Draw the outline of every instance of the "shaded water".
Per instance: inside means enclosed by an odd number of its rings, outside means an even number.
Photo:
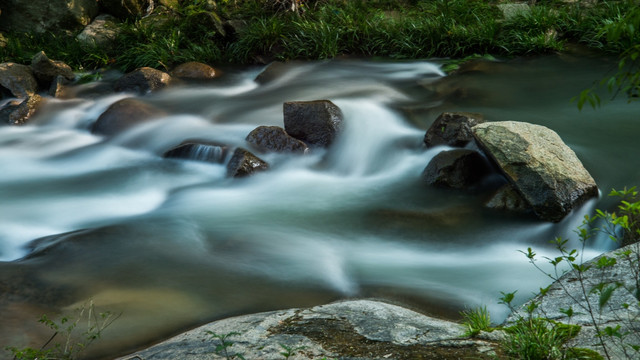
[[[549,281],[535,271],[517,251],[532,246],[542,255],[554,253],[547,242],[557,236],[570,236],[584,214],[614,203],[605,197],[590,202],[558,224],[543,223],[529,216],[511,215],[483,209],[484,195],[428,188],[419,179],[429,160],[444,148],[426,149],[422,143],[425,130],[442,110],[482,112],[488,120],[519,120],[552,127],[579,156],[605,195],[610,188],[633,185],[640,180],[637,138],[640,106],[617,100],[599,111],[579,110],[568,100],[614,65],[608,60],[563,56],[478,64],[460,74],[444,77],[436,62],[391,63],[350,60],[279,65],[255,81],[262,68],[229,69],[224,77],[207,86],[186,86],[139,98],[171,114],[110,139],[89,134],[88,127],[113,102],[133,95],[119,94],[53,102],[29,127],[0,127],[0,260],[0,319],[0,345],[40,345],[51,335],[36,321],[42,313],[73,309],[92,298],[98,309],[123,313],[91,349],[97,354],[122,352],[201,323],[234,314],[312,305],[348,297],[376,297],[404,304],[423,312],[455,318],[460,309],[487,304],[497,322],[505,316],[507,310],[496,303],[501,291],[517,290],[521,301]],[[245,147],[244,137],[258,125],[282,125],[282,105],[284,101],[330,99],[343,110],[347,127],[331,149],[305,155],[260,155],[271,164],[271,170],[246,179],[228,179],[223,164],[161,158],[162,153],[191,138]],[[589,245],[588,257],[613,246],[603,241]]]

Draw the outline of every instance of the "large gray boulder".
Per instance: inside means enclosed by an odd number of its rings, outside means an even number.
[[[172,83],[172,79],[169,74],[159,70],[148,67],[142,67],[126,74],[119,78],[114,85],[114,89],[117,91],[130,92],[134,92],[142,95],[163,89],[170,85]]]
[[[574,208],[590,198],[598,195],[598,189],[594,180],[574,153],[555,132],[543,126],[521,122],[508,121],[504,122],[489,122],[477,125],[471,129],[478,144],[495,162],[515,188],[532,207],[537,216],[544,220],[556,222],[561,220]]]
[[[491,167],[487,160],[481,154],[476,151],[467,149],[455,149],[453,150],[440,152],[431,160],[423,172],[422,176],[424,181],[431,185],[441,187],[460,189],[466,189],[478,183],[487,175],[491,172]]]
[[[165,112],[137,99],[128,98],[116,102],[107,108],[105,112],[100,115],[92,127],[91,132],[95,134],[110,136],[116,135],[135,126],[166,115]]]
[[[465,328],[459,324],[430,317],[398,306],[372,300],[355,300],[322,305],[307,309],[290,309],[243,316],[217,321],[184,333],[152,347],[124,357],[119,360],[145,359],[150,360],[178,359],[189,360],[211,359],[216,357],[215,350],[221,341],[211,335],[228,336],[225,340],[232,345],[227,347],[228,355],[241,355],[246,359],[276,360],[284,358],[283,351],[291,349],[290,359],[406,359],[493,359],[496,355],[494,349],[498,347],[494,341],[477,339],[473,340],[464,337]]]
[[[327,147],[333,142],[342,129],[343,115],[339,107],[328,100],[318,100],[314,101],[305,101],[285,102],[283,106],[284,120],[285,131],[290,135],[312,146]]]
[[[0,30],[16,32],[30,32],[43,33],[49,31],[72,30],[89,24],[92,18],[98,14],[98,2],[94,0],[4,0],[2,3],[2,12],[0,15]]]
[[[544,295],[539,295],[525,304],[507,318],[506,324],[514,323],[517,319],[529,317],[525,308],[535,301],[538,305],[532,316],[547,318],[563,323],[580,325],[581,329],[577,336],[569,341],[567,346],[592,349],[606,355],[597,335],[596,325],[601,331],[608,327],[615,329],[618,325],[620,334],[629,333],[624,340],[613,336],[602,336],[610,359],[635,359],[638,354],[627,347],[628,357],[622,344],[640,344],[640,306],[636,291],[639,279],[638,268],[638,254],[640,254],[640,244],[636,243],[601,255],[583,264],[586,270],[580,274],[574,269],[569,271],[552,284]],[[601,309],[600,307],[600,294],[591,290],[600,284],[606,284],[618,287]],[[615,259],[615,264],[611,266],[602,266],[602,264],[611,263],[611,259]],[[567,309],[573,309],[572,317],[567,317]]]
[[[275,126],[260,126],[248,134],[245,140],[254,147],[262,152],[280,152],[301,153],[305,153],[308,149],[307,145],[303,142],[288,135],[283,128]]]
[[[457,112],[444,112],[437,118],[427,131],[424,138],[424,143],[429,147],[441,145],[445,145],[457,147],[463,147],[468,143],[473,140],[472,127],[484,121],[483,115],[477,113]]]
[[[21,98],[25,98],[36,93],[38,86],[37,82],[29,66],[9,62],[0,64],[0,87],[7,89],[10,92],[16,97]]]

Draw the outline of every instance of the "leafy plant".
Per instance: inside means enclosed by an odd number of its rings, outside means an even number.
[[[467,332],[466,330],[465,335],[470,337],[474,336],[478,334],[482,331],[491,331],[491,322],[490,315],[486,307],[486,306],[471,309],[460,312],[463,317],[462,324],[467,327]]]
[[[73,318],[63,317],[58,320],[52,320],[47,315],[43,315],[39,321],[53,331],[52,335],[49,339],[40,349],[36,349],[29,347],[22,348],[12,347],[6,349],[12,353],[15,360],[68,360],[77,359],[83,351],[95,341],[100,338],[104,330],[117,320],[121,314],[116,315],[110,312],[96,313],[94,303],[91,301],[78,308]],[[86,328],[82,331],[83,325],[86,321]]]
[[[295,354],[300,351],[306,348],[305,346],[291,347],[283,344],[279,344],[282,349],[284,350],[279,353],[286,359],[288,359]]]
[[[212,331],[206,331],[206,333],[210,335],[212,339],[219,341],[214,351],[217,354],[224,356],[224,358],[228,360],[239,359],[244,360],[243,355],[229,351],[229,348],[233,346],[233,342],[229,340],[230,337],[240,335],[240,333],[236,332],[231,332],[224,334],[218,334]]]

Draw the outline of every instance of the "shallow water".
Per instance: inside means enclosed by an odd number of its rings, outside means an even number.
[[[445,77],[437,62],[379,62],[352,60],[279,64],[255,81],[264,68],[227,69],[224,77],[207,86],[185,86],[139,98],[171,114],[109,139],[89,134],[90,124],[113,102],[132,95],[123,94],[55,101],[29,127],[0,127],[0,269],[0,284],[6,288],[0,301],[0,345],[41,344],[50,334],[37,321],[41,314],[70,311],[91,298],[98,308],[123,314],[90,349],[95,355],[120,353],[204,322],[234,314],[312,305],[349,297],[375,297],[404,304],[426,313],[455,318],[461,309],[487,304],[496,322],[505,317],[507,309],[497,303],[501,291],[517,290],[521,302],[549,280],[535,271],[519,251],[533,246],[541,256],[555,254],[548,242],[556,236],[572,237],[572,231],[595,207],[610,207],[614,202],[605,196],[589,202],[558,224],[545,223],[526,215],[511,215],[482,208],[486,195],[428,188],[419,180],[423,168],[442,148],[426,149],[422,143],[424,132],[442,110],[482,112],[488,120],[519,120],[552,127],[579,156],[605,195],[612,189],[640,182],[637,135],[640,130],[639,105],[617,100],[599,110],[578,110],[569,100],[615,65],[608,59],[566,56],[481,63],[456,75]],[[164,158],[160,155],[188,138],[245,147],[244,137],[258,125],[282,125],[282,105],[284,101],[330,99],[342,109],[346,123],[344,133],[330,149],[305,155],[259,155],[271,164],[271,170],[242,180],[226,178],[224,165]],[[614,246],[600,239],[586,249],[587,258]],[[68,232],[73,233],[37,240],[33,239]]]

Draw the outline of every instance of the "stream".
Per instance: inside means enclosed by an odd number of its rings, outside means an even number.
[[[42,314],[67,314],[91,300],[97,310],[122,314],[87,351],[90,356],[110,358],[215,319],[260,311],[310,306],[348,298],[378,298],[433,315],[457,320],[461,310],[486,304],[497,324],[505,318],[508,309],[498,303],[501,291],[517,291],[517,301],[522,302],[550,282],[517,251],[533,247],[540,256],[556,256],[550,241],[559,235],[576,241],[573,231],[595,208],[612,209],[616,200],[606,197],[611,189],[640,184],[639,150],[640,102],[627,104],[626,98],[614,99],[599,110],[580,110],[569,100],[615,67],[615,60],[581,55],[558,55],[500,61],[478,61],[447,77],[437,61],[388,62],[352,59],[273,64],[259,77],[266,67],[229,68],[213,83],[180,86],[137,98],[170,114],[111,138],[90,134],[90,126],[109,105],[132,94],[102,93],[97,82],[79,87],[80,98],[52,101],[28,126],[0,128],[0,346],[42,346],[52,332],[37,321]],[[530,215],[510,214],[482,207],[489,194],[431,188],[421,181],[421,173],[432,157],[446,147],[427,149],[422,142],[426,129],[442,111],[481,112],[488,121],[518,120],[543,125],[555,130],[576,153],[596,181],[602,193],[558,223],[543,222]],[[161,157],[164,152],[190,138],[246,147],[245,136],[259,125],[283,126],[282,105],[285,101],[329,99],[343,110],[345,130],[328,150],[315,150],[306,155],[258,154],[272,166],[269,170],[241,180],[226,177],[225,165]],[[585,249],[585,260],[616,246],[609,239],[596,239]]]

